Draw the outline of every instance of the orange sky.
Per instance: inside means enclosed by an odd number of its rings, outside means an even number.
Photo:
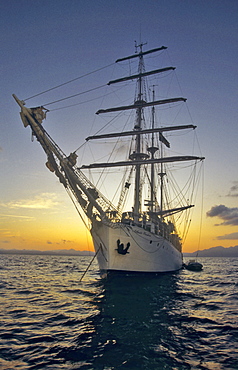
[[[6,204],[4,209],[5,213],[0,215],[1,225],[1,237],[0,248],[9,249],[36,249],[43,250],[64,249],[89,250],[93,250],[90,234],[87,230],[68,196],[62,187],[62,192],[57,193],[43,193],[32,199],[26,199],[20,200]],[[208,217],[204,214],[202,220],[202,227],[200,224],[200,214],[195,212],[189,233],[183,246],[183,252],[191,252],[208,248],[220,245],[227,247],[237,245],[231,240],[219,240],[218,236],[234,232],[233,226],[214,226],[218,218],[214,219]]]

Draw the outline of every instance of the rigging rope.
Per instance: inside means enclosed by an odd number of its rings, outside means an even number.
[[[66,100],[67,100],[74,97],[85,94],[86,93],[99,89],[108,85],[106,84],[99,86],[95,88],[90,89],[76,94],[74,94],[70,96],[63,98],[57,100],[52,102],[42,104],[44,105],[42,106],[47,106],[53,104]]]
[[[109,95],[113,94],[110,92],[106,94],[102,95],[104,96],[95,97],[97,98],[88,99],[88,100],[73,104],[57,108],[49,110],[52,112],[53,111],[60,110],[68,108],[79,105],[87,103],[92,101],[97,100],[101,98],[103,98],[108,95]],[[82,94],[84,93],[83,91]]]
[[[114,63],[112,63],[108,65],[95,70],[91,72],[85,74],[81,76],[75,78],[63,83],[48,89],[32,96],[25,99],[24,100],[26,101],[33,98],[48,92],[58,88],[66,85],[82,78],[97,72],[101,70],[105,69],[111,66],[112,65],[114,65]]]
[[[72,189],[70,192],[70,189],[68,188],[66,188],[66,191],[68,194],[76,209],[76,210],[84,224],[88,231],[90,231],[90,229],[89,225],[87,225],[79,209],[77,204],[74,199],[71,192],[72,192]]]
[[[79,281],[80,283],[89,269],[94,260],[99,252],[102,248],[101,246],[100,246],[90,262],[83,274],[80,279]]]

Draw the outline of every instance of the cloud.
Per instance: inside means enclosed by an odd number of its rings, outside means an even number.
[[[61,244],[63,241],[63,244],[69,243],[73,243],[72,242],[71,240],[62,239],[61,242],[55,243],[57,244]],[[48,240],[46,243],[49,244],[54,244],[54,243]]]
[[[28,216],[15,215],[9,214],[0,214],[0,219],[9,218],[18,218],[22,219],[20,218],[25,219],[34,219],[34,217]]]
[[[57,195],[53,193],[43,193],[37,196],[36,196],[32,199],[24,199],[16,201],[12,201],[6,204],[4,204],[4,206],[9,208],[13,208],[38,209],[47,209],[52,208],[58,205],[59,203],[57,200]]]
[[[232,197],[238,197],[238,181],[234,181],[233,183],[235,184],[231,187],[229,192],[227,196]]]
[[[230,225],[234,226],[238,225],[238,207],[230,208],[229,208],[224,205],[217,205],[219,206],[214,206],[207,212],[207,216],[210,217],[217,217],[224,221],[220,224],[223,225]]]
[[[234,232],[236,233],[226,234],[222,236],[218,236],[217,239],[218,240],[238,240],[238,232]]]

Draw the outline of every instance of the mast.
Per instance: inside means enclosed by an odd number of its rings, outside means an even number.
[[[154,188],[155,184],[154,175],[154,163],[152,163],[151,166],[151,170],[150,189],[150,199],[149,208],[151,213],[155,212],[154,211],[154,201],[155,203],[154,194]],[[152,110],[152,129],[151,148],[150,146],[147,150],[151,153],[151,158],[153,161],[155,157],[154,156],[156,152],[158,149],[154,144],[154,138],[155,120],[155,108],[153,105]],[[154,84],[153,87],[153,102],[155,99],[155,95]]]
[[[164,176],[167,174],[164,172],[163,151],[163,143],[161,140],[160,151],[161,162],[160,165],[160,172],[158,174],[160,177],[160,213],[161,221],[163,220],[163,216],[164,202]]]
[[[140,173],[141,165],[137,164],[135,168],[135,176],[134,199],[134,214],[135,222],[138,221],[139,216],[141,207],[141,194]],[[139,44],[141,45],[135,46],[140,48],[139,61],[139,68],[138,73],[139,71],[138,84],[138,92],[137,101],[134,103],[141,102],[143,97],[142,84],[142,76],[144,64],[142,51],[143,43]],[[137,133],[136,138],[136,146],[134,158],[138,160],[141,156],[141,135]],[[134,128],[136,130],[141,130],[142,128],[142,117],[143,109],[140,105],[137,109],[137,120],[136,124]]]
[[[151,155],[142,152],[142,138],[141,134],[147,130],[142,130],[142,126],[144,107],[152,106],[152,111],[154,116],[154,105],[168,104],[183,101],[185,103],[186,99],[181,97],[166,99],[155,101],[153,92],[153,102],[147,102],[144,93],[144,89],[143,82],[145,77],[153,74],[157,74],[176,69],[173,67],[168,67],[147,72],[144,69],[144,61],[143,56],[147,54],[152,53],[166,49],[164,46],[143,52],[142,49],[145,44],[141,43],[135,46],[137,50],[135,54],[124,58],[119,59],[115,62],[119,62],[134,58],[139,58],[138,73],[130,76],[117,79],[109,82],[108,85],[129,80],[136,79],[138,91],[136,99],[132,105],[127,106],[115,107],[107,109],[101,109],[96,112],[97,114],[134,109],[136,110],[136,122],[132,134],[135,135],[135,148],[133,153],[131,153],[129,157],[131,165],[134,165],[135,171],[134,200],[133,210],[135,223],[138,221],[141,210],[142,191],[141,186],[141,166],[146,162],[151,164],[151,205],[150,211],[153,212],[154,194],[154,165],[155,159],[154,154],[159,149],[154,147],[154,133],[152,133],[152,146],[149,151]],[[169,146],[169,143],[160,131],[160,139],[165,145]],[[128,161],[123,163],[114,163],[113,166],[128,165]],[[87,140],[103,137],[105,135],[97,135],[92,137],[87,138]],[[152,132],[155,131],[153,122]],[[91,166],[85,166],[82,168],[90,168]],[[111,137],[115,135],[113,133]],[[106,164],[100,164],[103,166]]]
[[[132,55],[116,60],[116,63],[134,58],[138,58],[138,72],[135,74],[109,81],[108,85],[133,80],[137,80],[137,94],[134,103],[129,105],[123,106],[113,107],[105,109],[99,109],[96,114],[108,113],[121,111],[132,110],[136,110],[136,121],[133,130],[117,133],[101,134],[87,137],[86,141],[90,140],[129,136],[135,136],[135,142],[134,150],[129,156],[128,160],[119,162],[96,163],[81,166],[81,169],[99,168],[128,166],[132,166],[135,171],[134,200],[132,210],[135,223],[138,223],[141,212],[142,195],[141,166],[146,165],[150,165],[151,171],[150,198],[147,206],[149,206],[149,212],[152,216],[155,212],[155,194],[154,190],[155,184],[155,164],[160,163],[160,190],[160,215],[162,219],[164,215],[163,206],[163,178],[165,174],[163,171],[163,163],[179,161],[202,160],[203,158],[192,156],[162,157],[162,144],[161,147],[161,155],[159,159],[154,155],[158,149],[155,145],[154,141],[155,133],[159,133],[159,141],[169,148],[170,146],[168,140],[164,137],[163,132],[168,131],[188,129],[196,129],[195,125],[185,125],[155,128],[155,106],[160,105],[172,104],[179,102],[186,102],[187,98],[177,97],[159,100],[155,100],[155,93],[153,87],[153,97],[152,101],[146,101],[144,82],[145,77],[174,70],[173,66],[149,71],[145,71],[144,64],[144,55],[167,49],[164,46],[143,52],[142,49],[145,44],[141,43],[135,45],[136,49],[136,53]],[[152,127],[148,129],[143,128],[144,110],[147,107],[152,107]],[[152,134],[151,148],[147,148],[147,153],[143,153],[143,135]]]
[[[160,173],[158,174],[160,177],[160,205],[161,219],[163,219],[163,213],[164,197],[164,177],[166,174],[167,173],[163,172],[163,162],[161,162],[160,167]],[[161,145],[161,157],[162,155],[162,143]]]

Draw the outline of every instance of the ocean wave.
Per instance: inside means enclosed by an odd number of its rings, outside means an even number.
[[[231,262],[224,259],[218,263],[209,259],[203,272],[192,274],[184,270],[176,273],[159,275],[112,276],[106,280],[100,280],[96,263],[86,275],[83,281],[79,282],[81,275],[88,263],[87,258],[57,257],[56,262],[49,256],[4,256],[3,264],[8,266],[8,274],[4,269],[0,270],[1,285],[0,338],[1,349],[0,356],[0,369],[34,370],[39,369],[45,370],[80,369],[87,370],[126,369],[131,370],[190,369],[229,370],[238,368],[237,355],[238,346],[237,303],[238,296],[236,270],[237,260],[234,260],[234,268],[228,266]],[[229,275],[224,273],[229,270]]]

